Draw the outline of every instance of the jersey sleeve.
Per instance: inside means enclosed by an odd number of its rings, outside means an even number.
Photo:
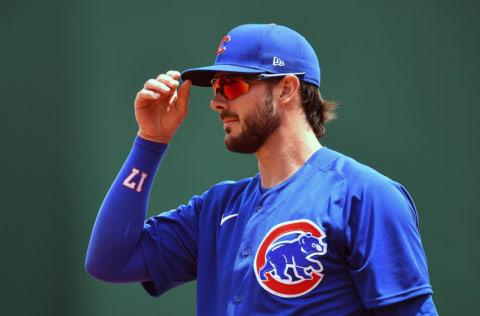
[[[381,306],[373,310],[373,314],[376,316],[439,316],[431,296],[431,294],[421,295],[407,300],[384,306]]]
[[[417,296],[432,293],[428,273],[426,258],[422,246],[418,226],[418,220],[416,208],[408,192],[401,185],[381,176],[369,178],[365,177],[356,189],[352,189],[348,198],[350,211],[346,231],[347,248],[351,275],[366,308],[374,308],[404,301]]]
[[[198,235],[198,218],[202,205],[203,197],[195,196],[190,201],[188,205],[183,205],[174,210],[149,218],[145,223],[140,245],[147,269],[151,277],[151,281],[141,283],[151,296],[159,296],[166,291],[185,282],[196,279],[197,265]]]

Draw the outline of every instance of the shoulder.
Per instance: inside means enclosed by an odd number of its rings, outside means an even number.
[[[352,158],[328,148],[322,148],[322,157],[313,160],[312,164],[315,164],[324,171],[331,173],[342,179],[345,191],[345,205],[348,210],[361,210],[364,214],[368,210],[376,212],[386,212],[390,215],[393,210],[397,210],[401,209],[405,210],[404,214],[406,214],[416,222],[418,221],[415,206],[411,197],[407,190],[399,183],[393,180],[370,167]]]
[[[398,189],[402,186],[397,182],[384,175],[372,168],[348,156],[331,149],[325,147],[320,150],[325,152],[323,152],[318,159],[313,159],[312,163],[325,172],[334,173],[344,181],[349,193],[365,191],[370,191],[373,189],[381,190]]]
[[[224,181],[217,183],[201,194],[192,196],[188,203],[180,205],[176,208],[161,214],[163,216],[180,212],[185,213],[189,210],[192,210],[197,215],[202,212],[202,209],[209,208],[213,206],[217,206],[225,205],[237,199],[237,197],[254,185],[251,184],[255,181],[256,177],[251,178],[247,178],[237,181]]]
[[[237,181],[223,181],[214,185],[207,191],[202,195],[203,199],[210,202],[230,201],[235,200],[239,197],[249,192],[253,192],[254,190],[258,190],[258,185],[259,177],[257,174],[256,176],[242,179]]]
[[[245,178],[238,181],[231,181],[233,180],[223,181],[218,183],[212,186],[207,192],[207,193],[214,194],[233,194],[237,193],[242,192],[254,183],[256,179],[256,177],[248,177],[250,178]]]

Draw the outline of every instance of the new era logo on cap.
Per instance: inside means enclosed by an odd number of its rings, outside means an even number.
[[[277,57],[274,57],[273,60],[273,66],[285,66],[285,65],[284,61]]]

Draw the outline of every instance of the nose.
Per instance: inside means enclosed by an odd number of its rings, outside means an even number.
[[[211,106],[212,110],[220,112],[228,109],[228,100],[220,93],[215,93],[214,97],[213,98],[210,103],[210,108]]]

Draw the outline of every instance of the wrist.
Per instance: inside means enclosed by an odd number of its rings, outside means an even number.
[[[139,130],[137,134],[140,138],[157,143],[169,144],[171,140],[172,136],[153,136],[146,134],[143,132]]]

